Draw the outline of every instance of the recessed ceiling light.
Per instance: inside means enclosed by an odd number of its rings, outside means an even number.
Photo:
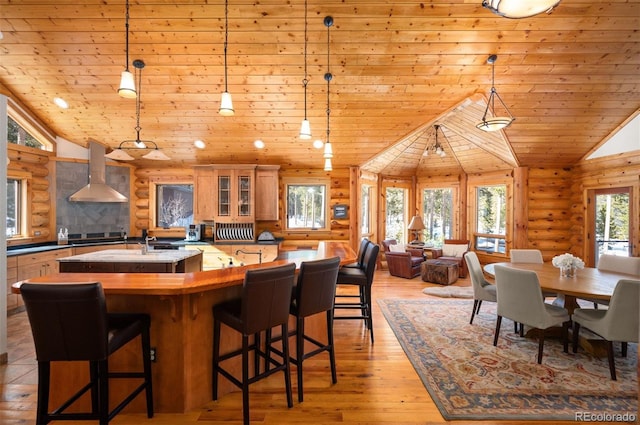
[[[68,109],[69,106],[67,102],[63,99],[59,97],[55,97],[53,100],[54,103],[59,107],[63,109]]]
[[[321,149],[322,148],[324,144],[322,140],[321,140],[318,139],[313,142],[313,147],[317,149]]]
[[[261,140],[255,140],[254,142],[254,146],[259,149],[261,149],[265,147],[265,143]]]
[[[204,149],[206,146],[204,141],[200,140],[195,140],[194,142],[194,146],[199,149]]]

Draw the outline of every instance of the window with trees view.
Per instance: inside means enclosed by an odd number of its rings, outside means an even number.
[[[395,239],[400,242],[406,241],[407,221],[405,214],[407,207],[407,197],[408,192],[407,188],[388,187],[385,192],[386,213],[385,224],[385,239]]]
[[[506,203],[506,185],[494,185],[492,186],[478,186],[476,189],[476,220],[475,249],[488,252],[501,253],[506,253],[507,206]]]
[[[372,187],[368,185],[361,185],[361,236],[367,236],[371,234],[371,229],[372,225],[371,220],[371,204],[372,200],[371,197]]]
[[[441,246],[445,239],[451,239],[453,226],[453,190],[450,188],[436,188],[432,189],[423,189],[422,193],[423,221],[425,225],[424,236],[424,240],[427,245]]]
[[[9,116],[8,117],[8,142],[16,144],[35,148],[40,149],[44,149],[45,145],[39,141],[25,129]]]
[[[315,183],[290,183],[286,184],[286,209],[287,213],[286,228],[294,230],[328,230],[327,211],[327,183],[321,184]]]
[[[595,210],[595,221],[596,251],[598,259],[601,254],[624,256],[630,256],[630,188],[622,188],[620,189],[605,189],[596,194]]]
[[[155,184],[156,227],[167,229],[178,227],[186,227],[193,222],[193,184]]]
[[[24,183],[21,179],[7,178],[7,202],[6,233],[6,237],[9,238],[18,236],[22,234],[21,209],[23,199],[22,190]]]

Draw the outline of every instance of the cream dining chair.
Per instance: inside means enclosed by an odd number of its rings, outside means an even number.
[[[474,302],[471,315],[470,324],[472,324],[475,315],[479,313],[482,301],[497,302],[496,290],[496,286],[489,283],[484,277],[482,268],[476,253],[472,251],[469,251],[464,254],[472,284]]]
[[[513,263],[536,263],[541,264],[544,262],[542,254],[540,250],[534,249],[510,249],[510,261]]]
[[[562,333],[564,352],[568,352],[568,343],[567,336],[570,319],[567,309],[544,302],[537,274],[533,271],[520,270],[508,267],[496,265],[495,272],[497,291],[497,319],[493,345],[497,346],[502,317],[511,319],[520,324],[521,330],[526,325],[540,330],[537,362],[541,365],[546,330],[552,327],[562,325]]]
[[[617,284],[614,290],[609,304],[609,308],[604,310],[579,308],[574,311],[572,318],[574,324],[573,333],[573,353],[577,352],[580,326],[586,328],[607,341],[607,352],[611,379],[616,381],[615,363],[613,349],[613,341],[622,341],[622,356],[626,358],[628,342],[638,342],[639,336],[639,318],[638,313],[640,301],[640,280],[621,279]]]
[[[597,269],[603,271],[609,271],[628,274],[640,277],[640,257],[632,257],[618,256],[603,254],[598,258]],[[609,301],[597,300],[593,300],[589,299],[588,301],[592,301],[594,304],[594,308],[598,308],[598,305],[609,305]]]

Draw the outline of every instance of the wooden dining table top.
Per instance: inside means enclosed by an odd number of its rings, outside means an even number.
[[[541,264],[531,263],[518,263],[503,262],[484,265],[484,271],[491,276],[495,276],[495,266],[497,265],[536,272],[542,290],[577,298],[609,300],[614,290],[617,283],[620,279],[629,279],[640,280],[640,276],[633,275],[609,271],[600,270],[596,268],[588,267],[576,270],[575,277],[562,277],[560,274],[560,269],[547,262]]]

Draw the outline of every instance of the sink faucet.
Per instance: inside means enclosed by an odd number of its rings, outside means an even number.
[[[145,236],[145,245],[141,245],[142,253],[142,255],[146,255],[150,248],[149,247],[149,241],[153,241],[158,239],[155,236],[151,237],[147,236],[146,238]]]
[[[259,264],[263,263],[262,262],[262,251],[260,250],[255,252],[249,251],[245,251],[241,249],[237,249],[235,253],[235,255],[239,255],[237,254],[241,253],[249,255],[258,255],[259,257]]]

